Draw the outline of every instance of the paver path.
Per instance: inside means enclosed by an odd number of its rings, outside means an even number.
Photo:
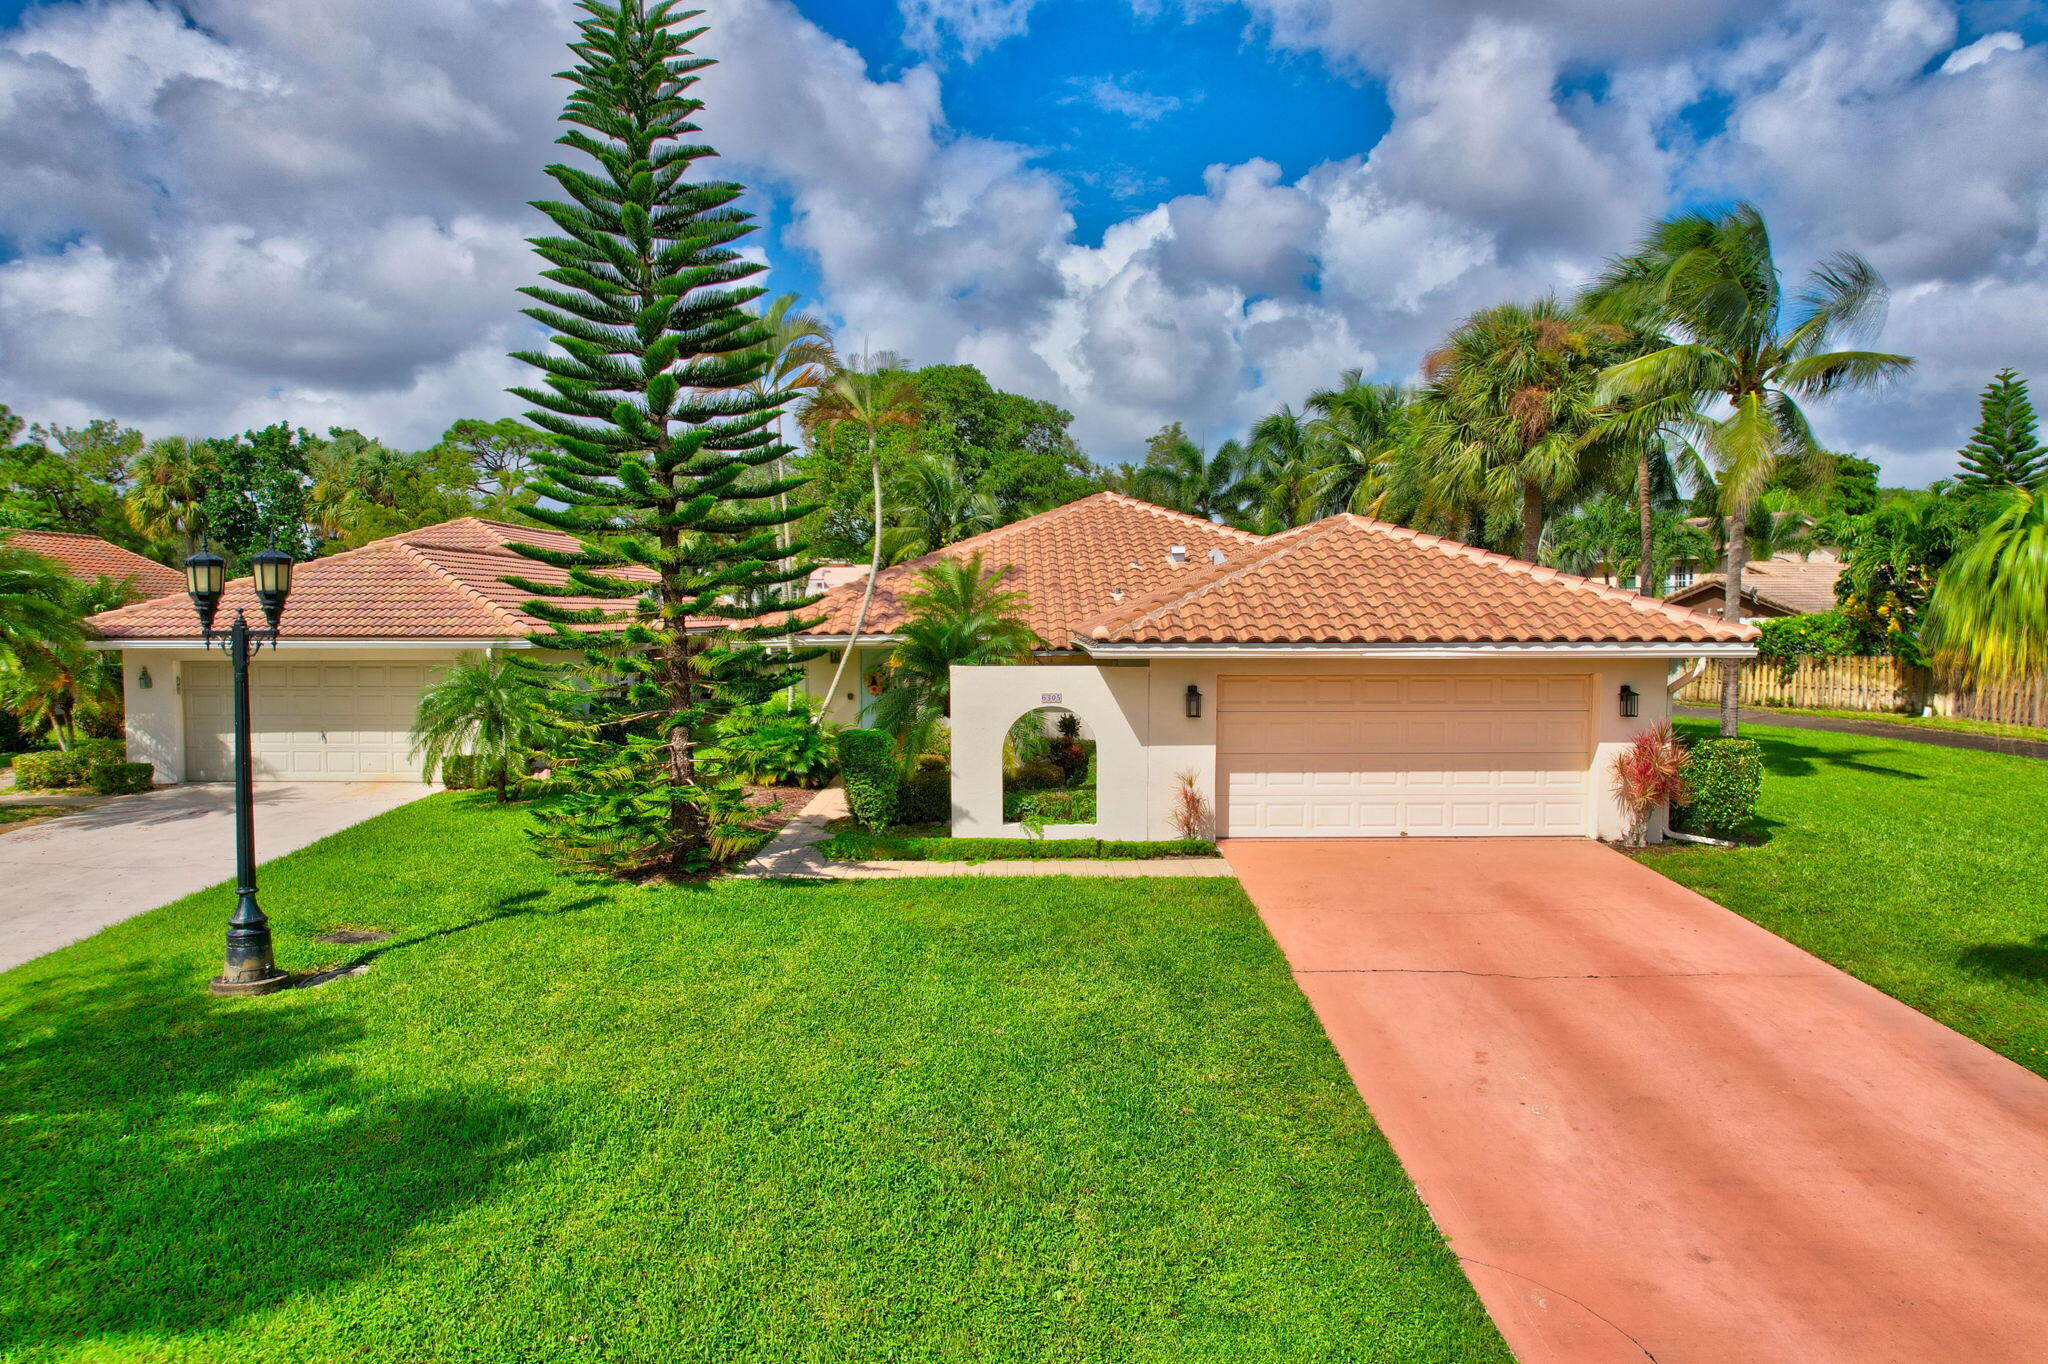
[[[175,786],[110,800],[59,818],[0,833],[0,970],[12,967],[120,921],[234,876],[232,784]],[[273,858],[433,792],[435,787],[414,783],[284,783],[256,786],[255,827],[258,859]],[[223,932],[233,899],[228,895],[220,907]]]
[[[1867,1364],[1933,1360],[1989,1364],[2048,1359],[2048,1082],[1608,848],[1581,840],[1234,840],[1223,847],[1359,1087],[1522,1364],[1657,1360],[1661,1364]]]

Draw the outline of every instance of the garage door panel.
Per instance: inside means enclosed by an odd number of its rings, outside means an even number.
[[[421,691],[438,676],[438,669],[423,665],[303,663],[263,660],[252,669],[252,767],[257,780],[419,780],[419,769],[410,752],[410,732]],[[184,670],[187,780],[229,780],[232,776],[232,712],[229,670],[225,662],[186,663]]]
[[[1583,676],[1347,677],[1328,674],[1313,679],[1219,677],[1219,785],[1225,797],[1225,826],[1233,836],[1339,836],[1533,834],[1583,835],[1590,796],[1590,682]]]

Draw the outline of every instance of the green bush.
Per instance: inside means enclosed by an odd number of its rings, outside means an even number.
[[[1727,833],[1742,831],[1753,819],[1761,784],[1762,764],[1759,747],[1752,740],[1717,738],[1695,742],[1683,773],[1694,799],[1684,808],[1687,825],[1714,832]]]
[[[894,818],[897,823],[907,825],[943,823],[951,819],[951,774],[943,769],[922,768],[901,784],[898,790]]]
[[[439,770],[439,780],[446,789],[457,791],[478,789],[477,757],[467,754],[451,754],[442,760]]]
[[[66,789],[92,786],[94,771],[102,766],[125,766],[125,746],[122,740],[101,738],[80,741],[67,751],[53,750],[19,755],[14,764],[18,788],[24,790]]]
[[[1778,665],[1782,680],[1790,680],[1800,659],[1808,657],[1841,657],[1865,655],[1873,651],[1865,632],[1838,607],[1830,611],[1765,620],[1759,627],[1758,657]]]
[[[743,707],[728,714],[718,724],[711,749],[715,759],[730,774],[751,783],[820,787],[830,780],[837,763],[835,728],[817,721],[814,702],[800,692],[796,696],[780,695],[756,706]]]
[[[1092,788],[1055,789],[1013,792],[1006,795],[1004,817],[1007,822],[1024,822],[1029,815],[1046,824],[1086,824],[1095,822],[1097,815],[1097,792]]]
[[[104,762],[94,765],[89,771],[89,784],[96,793],[103,795],[114,795],[144,792],[152,789],[154,768],[150,763],[124,762]]]
[[[1009,784],[1015,790],[1040,790],[1064,787],[1067,782],[1067,775],[1059,766],[1048,760],[1035,759],[1020,763],[1015,776]]]
[[[838,741],[839,758],[851,813],[868,829],[878,831],[894,823],[898,773],[892,740],[887,733],[879,730],[853,728],[842,731]]]

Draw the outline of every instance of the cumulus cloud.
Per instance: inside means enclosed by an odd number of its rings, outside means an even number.
[[[2048,194],[2048,57],[2007,30],[1966,43],[1945,0],[1710,0],[1684,7],[1576,0],[1545,7],[1540,26],[1512,0],[1242,0],[1252,33],[1383,85],[1393,121],[1376,147],[1291,177],[1267,159],[1212,166],[1188,193],[1128,182],[1131,211],[1092,245],[1077,239],[1066,182],[1025,147],[952,127],[934,61],[881,76],[787,0],[721,0],[708,39],[706,136],[781,223],[781,249],[803,253],[849,343],[981,365],[997,383],[1066,404],[1098,457],[1125,458],[1170,419],[1220,438],[1354,366],[1397,379],[1465,313],[1504,299],[1568,290],[1670,206],[1748,196],[1765,205],[1788,267],[1842,246],[1869,252],[1897,286],[1886,345],[1922,357],[1915,379],[1889,394],[1822,407],[1823,438],[1882,456],[1895,477],[1941,473],[1986,374],[2004,363],[2048,373],[2038,319],[2048,282],[2040,209]],[[114,415],[157,430],[218,430],[271,419],[362,425],[400,441],[425,441],[454,417],[515,411],[500,389],[520,376],[503,352],[531,341],[514,291],[536,268],[526,247],[562,91],[547,78],[571,18],[561,0],[337,0],[312,8],[233,0],[108,0],[37,7],[0,44],[0,233],[19,253],[0,266],[0,361],[14,406],[42,420]],[[1029,28],[1030,0],[901,0],[909,45],[931,57],[975,56]],[[1172,110],[1135,75],[1080,79],[1074,96],[1139,123]]]

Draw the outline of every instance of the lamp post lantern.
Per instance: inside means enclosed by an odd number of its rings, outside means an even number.
[[[238,898],[227,931],[223,973],[208,986],[215,995],[261,995],[286,987],[291,978],[275,966],[269,924],[258,903],[255,867],[249,659],[262,643],[261,633],[252,631],[241,608],[227,630],[216,630],[213,623],[226,587],[227,561],[203,546],[184,562],[187,590],[197,612],[207,648],[220,641],[231,659],[233,675],[235,842]],[[270,642],[275,648],[281,615],[291,586],[293,560],[273,546],[256,555],[251,565],[254,593],[264,616]]]

